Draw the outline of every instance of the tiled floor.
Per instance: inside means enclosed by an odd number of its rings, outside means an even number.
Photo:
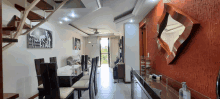
[[[97,77],[98,93],[96,97],[96,99],[131,99],[131,85],[129,84],[124,84],[122,80],[118,83],[114,83],[113,75],[113,71],[112,68],[108,68],[110,67],[106,64],[103,65],[96,70],[98,70],[97,73],[98,71]],[[82,92],[82,96],[81,99],[89,99],[89,91],[87,90],[88,91]],[[76,91],[74,93],[74,99],[78,99],[78,95]],[[118,80],[114,81],[117,82],[117,81]],[[37,97],[36,99],[38,99]]]
[[[124,84],[123,81],[121,81],[118,83],[114,83],[113,74],[112,68],[109,68],[108,65],[102,65],[99,69],[98,67],[97,81],[98,89],[98,93],[96,97],[96,99],[131,99],[131,87],[130,89],[131,85],[129,84]],[[82,95],[82,98],[80,99],[89,99],[89,91],[85,91]],[[75,95],[76,96],[76,92]],[[78,98],[74,98],[76,99]]]

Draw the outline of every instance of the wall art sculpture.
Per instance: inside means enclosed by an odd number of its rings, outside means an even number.
[[[164,6],[164,10],[162,15],[157,25],[157,34],[158,32],[157,41],[158,47],[164,54],[168,64],[171,64],[181,51],[184,47],[184,45],[188,42],[184,42],[189,38],[189,36],[197,30],[199,26],[199,23],[195,20],[189,16],[172,5],[167,3],[165,3]]]

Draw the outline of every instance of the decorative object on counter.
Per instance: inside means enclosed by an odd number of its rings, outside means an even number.
[[[141,99],[177,99],[181,96],[179,95],[180,89],[183,89],[183,95],[185,94],[187,97],[191,97],[189,98],[181,98],[182,99],[190,99],[190,98],[194,99],[212,99],[190,88],[186,88],[185,82],[181,84],[181,83],[165,75],[164,75],[157,71],[152,68],[151,69],[147,69],[147,71],[150,71],[145,75],[143,76],[139,75],[141,71],[139,70],[133,70],[133,67],[130,73],[131,73],[131,93],[132,99],[137,99],[134,97],[136,97],[141,94]],[[162,75],[162,76],[161,80],[155,80],[151,79],[149,75],[151,75],[152,74],[158,75]],[[185,93],[184,92],[185,88],[186,89]],[[146,94],[147,93],[149,94]]]
[[[156,80],[161,80],[162,76],[163,75],[159,75],[153,74],[148,76],[150,77],[149,78]]]
[[[141,71],[141,75],[146,75],[147,72],[146,69],[150,69],[150,65],[151,63],[149,54],[148,52],[148,56],[141,56],[141,69],[140,69]]]
[[[150,68],[150,64],[151,64],[149,53],[148,52],[148,56],[146,58],[146,68]]]
[[[219,70],[216,84],[216,89],[217,99],[220,99],[220,85],[219,87],[220,81],[220,70]]]
[[[166,59],[168,64],[172,63],[177,55],[180,53],[184,46],[187,42],[186,42],[193,32],[194,34],[197,29],[198,29],[199,25],[198,21],[195,20],[189,16],[172,5],[167,3],[165,3],[164,6],[164,10],[162,15],[157,25],[157,29],[158,37],[157,35],[158,40],[157,41],[158,47],[165,56]],[[170,35],[173,34],[172,36]],[[185,44],[183,44],[184,42]],[[167,37],[168,36],[170,37]]]
[[[179,99],[191,99],[191,95],[190,90],[187,89],[187,87],[186,82],[182,82],[182,88],[179,89]]]
[[[76,38],[75,39],[74,49],[75,48],[74,50],[81,50],[81,44],[80,39]]]
[[[141,74],[139,75],[145,75],[146,74],[145,70],[146,72],[146,64],[145,60],[146,60],[145,56],[141,56],[141,67],[140,71],[141,69]]]
[[[46,30],[47,29],[38,28],[36,29],[32,32],[30,32],[27,36],[27,48],[52,48],[52,31]]]

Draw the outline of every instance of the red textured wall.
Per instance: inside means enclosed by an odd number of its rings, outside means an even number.
[[[172,4],[190,16],[195,19],[200,23],[200,27],[195,34],[195,35],[190,41],[184,49],[184,50],[179,57],[175,62],[175,64],[168,65],[164,56],[158,50],[155,38],[156,38],[157,27],[156,26],[159,19],[162,13],[163,9],[163,1],[159,1],[158,5],[145,17],[149,20],[146,25],[147,41],[147,49],[150,53],[151,59],[153,61],[152,68],[157,70],[163,74],[172,78],[180,82],[185,82],[191,88],[213,99],[217,98],[216,97],[216,80],[219,69],[220,63],[220,0],[171,0],[170,4]]]

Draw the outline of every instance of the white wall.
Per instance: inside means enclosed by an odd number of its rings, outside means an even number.
[[[87,57],[90,57],[90,59],[98,56],[100,57],[100,41],[99,43],[100,38],[98,37],[86,37],[85,40],[85,54],[89,56]],[[87,43],[90,41],[92,43]],[[97,64],[100,65],[100,63]]]
[[[25,35],[19,36],[18,41],[17,43],[5,51],[3,51],[3,75],[4,93],[19,93],[19,99],[27,99],[39,92],[38,91],[37,89],[38,85],[35,68],[34,61],[34,59],[40,58],[44,58],[45,62],[49,62],[49,57],[57,57],[57,59],[58,67],[65,66],[66,64],[66,59],[68,56],[80,54],[84,54],[83,50],[85,49],[82,47],[81,51],[77,51],[73,50],[72,38],[75,37],[79,38],[83,42],[85,41],[84,40],[82,36],[69,30],[63,29],[56,25],[50,23],[46,23],[42,25],[39,27],[52,31],[53,41],[53,48],[51,49],[27,49],[27,36]],[[8,2],[4,0],[3,5],[3,22],[7,23],[11,18],[14,14],[20,16],[18,11],[12,7],[5,4],[5,3],[9,3]]]
[[[125,32],[125,46],[124,44],[125,48],[125,80],[126,82],[130,82],[131,81],[130,78],[130,73],[131,67],[136,70],[139,70],[139,62],[140,64],[139,57],[139,24],[125,24],[125,28],[124,26]]]
[[[119,41],[120,37],[119,36],[117,37],[111,37],[110,40],[110,67],[114,68],[113,67],[116,65],[114,63],[116,60],[117,55],[119,58]]]

